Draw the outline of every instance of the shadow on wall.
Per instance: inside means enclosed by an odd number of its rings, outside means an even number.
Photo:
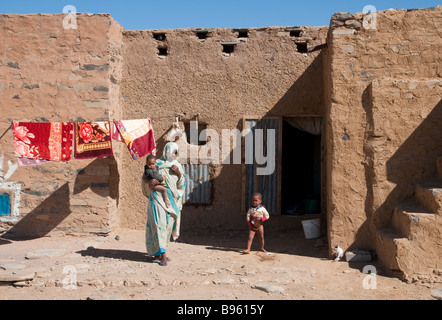
[[[73,213],[70,202],[71,194],[68,181],[64,185],[54,192],[39,205],[25,216],[8,231],[1,236],[0,244],[3,244],[4,239],[19,240],[27,240],[40,238],[47,235],[64,221],[68,217]],[[118,201],[119,193],[119,175],[116,161],[113,156],[106,158],[97,158],[84,168],[78,171],[75,181],[73,193],[75,195],[79,194],[88,189],[92,191],[100,197],[110,197]]]
[[[410,196],[410,191],[414,191],[414,187],[415,183],[428,178],[435,177],[436,173],[436,157],[442,154],[442,100],[440,100],[423,122],[407,139],[395,153],[387,162],[387,174],[388,180],[396,183]]]
[[[374,250],[373,237],[376,233],[376,229],[388,226],[391,222],[392,214],[395,206],[402,201],[413,196],[416,183],[436,177],[436,157],[442,154],[442,100],[437,104],[426,118],[413,132],[386,163],[387,180],[396,184],[394,188],[388,195],[385,200],[378,208],[374,209],[374,197],[377,181],[374,167],[376,154],[372,144],[377,137],[374,136],[374,128],[372,84],[363,92],[362,103],[367,120],[367,128],[365,133],[364,150],[366,156],[365,171],[367,190],[365,205],[366,220],[356,233],[355,237],[356,241],[348,249]]]
[[[391,215],[395,206],[398,202],[410,197],[414,194],[416,184],[428,179],[433,179],[437,176],[436,169],[436,157],[442,154],[442,101],[439,101],[432,111],[420,125],[413,132],[386,163],[387,173],[387,177],[389,181],[394,182],[396,186],[379,209],[375,211],[374,216],[376,226],[385,226],[391,219]]]
[[[70,192],[68,183],[66,183],[60,188],[54,192],[45,200],[16,224],[7,232],[1,237],[6,239],[21,240],[29,240],[43,237],[49,233],[71,214],[71,210],[70,206],[69,197]]]
[[[98,158],[93,161],[86,167],[78,171],[75,181],[73,193],[75,195],[79,194],[88,189],[92,191],[96,194],[102,197],[110,197],[118,202],[119,196],[119,182],[120,178],[116,160],[114,156],[112,156],[105,158]]]
[[[324,91],[323,76],[323,63],[325,51],[323,49],[319,54],[303,73],[283,96],[267,114],[267,116],[289,116],[316,115],[320,116],[324,114],[324,108],[323,95]]]

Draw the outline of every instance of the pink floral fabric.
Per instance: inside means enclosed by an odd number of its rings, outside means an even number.
[[[19,158],[23,158],[40,160],[61,161],[68,161],[71,159],[73,139],[73,123],[40,123],[18,122],[13,122],[14,147],[16,154]]]

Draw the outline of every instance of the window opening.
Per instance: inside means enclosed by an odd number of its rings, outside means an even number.
[[[187,143],[189,144],[203,146],[207,144],[207,136],[205,131],[207,128],[207,124],[202,123],[198,122],[198,128],[196,128],[197,127],[191,129],[192,124],[195,125],[195,121],[191,122],[185,122],[184,125],[187,138]],[[197,129],[197,137],[191,137],[192,132],[194,136],[196,132],[196,129]],[[195,141],[192,141],[192,138],[195,140]],[[198,139],[197,143],[195,143],[196,141]]]
[[[22,187],[20,183],[12,182],[2,182],[0,185],[0,222],[16,222],[20,220],[20,215],[19,208],[20,210],[21,187]]]
[[[8,194],[0,194],[0,216],[9,216],[11,213],[10,199],[10,195]]]

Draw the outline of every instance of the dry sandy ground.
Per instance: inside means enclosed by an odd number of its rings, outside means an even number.
[[[371,263],[378,273],[370,278],[361,271],[367,263],[350,264],[346,262],[335,262],[327,258],[327,248],[317,240],[305,240],[301,233],[291,234],[284,232],[271,233],[266,236],[268,255],[254,250],[249,256],[239,253],[245,247],[247,232],[234,232],[224,233],[206,232],[182,235],[179,241],[170,243],[168,255],[172,260],[167,267],[162,267],[145,254],[144,231],[120,230],[107,238],[97,237],[86,238],[70,237],[58,238],[48,237],[25,241],[12,241],[0,239],[0,269],[0,276],[35,274],[34,280],[14,284],[6,282],[0,283],[0,300],[76,300],[97,299],[154,300],[325,300],[333,299],[366,300],[404,300],[433,300],[431,290],[442,286],[441,284],[408,284],[388,275],[375,261]],[[364,288],[364,280],[372,289]],[[252,249],[257,249],[257,240]]]

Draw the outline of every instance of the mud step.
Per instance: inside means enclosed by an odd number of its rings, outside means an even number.
[[[437,226],[435,226],[436,214],[424,207],[413,198],[412,198],[397,205],[394,209],[392,219],[392,227],[405,237],[411,240],[429,236],[430,235],[437,231]]]
[[[426,208],[434,213],[442,213],[442,180],[438,179],[433,179],[435,180],[431,180],[417,184],[415,191],[415,195],[417,202]]]
[[[382,228],[377,229],[376,247],[376,251],[378,258],[385,266],[391,270],[395,271],[400,270],[397,257],[401,246],[401,242],[409,240],[391,226],[388,227]]]

